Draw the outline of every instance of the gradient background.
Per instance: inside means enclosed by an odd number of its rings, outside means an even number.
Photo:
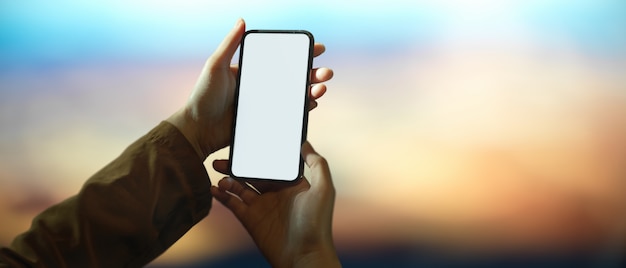
[[[319,106],[310,116],[309,139],[331,164],[337,191],[334,230],[337,247],[346,266],[417,266],[439,267],[454,264],[533,264],[606,267],[624,260],[626,237],[626,1],[481,0],[477,1],[160,1],[0,1],[0,245],[8,245],[13,237],[29,228],[30,220],[45,208],[76,193],[87,178],[122,152],[128,145],[183,105],[206,59],[239,17],[246,19],[249,28],[308,29],[328,50],[313,65],[333,67],[336,74]],[[162,267],[209,264],[219,267],[256,261],[260,258],[250,239],[231,214],[216,202],[211,213],[152,265]],[[213,182],[222,177],[210,168],[211,159],[227,157],[223,150],[206,161]]]

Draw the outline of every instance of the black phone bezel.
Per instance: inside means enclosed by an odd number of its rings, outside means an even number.
[[[246,31],[242,37],[239,50],[239,58],[238,62],[239,70],[236,77],[236,85],[234,95],[234,109],[230,148],[229,153],[229,160],[228,170],[229,174],[232,178],[240,180],[259,181],[292,182],[303,176],[304,168],[304,160],[302,157],[300,148],[300,158],[298,172],[297,176],[290,180],[267,178],[257,178],[236,176],[232,171],[233,155],[235,144],[235,135],[237,123],[237,116],[240,90],[241,68],[243,62],[245,42],[247,36],[251,34],[303,34],[307,36],[309,40],[309,50],[308,65],[306,79],[303,110],[303,121],[301,135],[301,144],[303,144],[306,140],[308,129],[309,94],[309,90],[311,83],[311,76],[313,60],[314,46],[314,37],[309,31],[303,30],[269,30],[256,29]]]

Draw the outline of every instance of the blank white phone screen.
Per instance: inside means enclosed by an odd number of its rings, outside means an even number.
[[[307,112],[305,106],[307,100],[311,38],[306,34],[297,32],[293,33],[269,33],[248,33],[243,41],[241,58],[237,108],[231,157],[231,172],[233,176],[241,178],[252,178],[278,180],[293,180],[299,177],[301,168],[301,146],[304,133]]]

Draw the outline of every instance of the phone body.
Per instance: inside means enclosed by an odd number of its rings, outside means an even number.
[[[308,110],[310,79],[312,65],[314,37],[311,33],[301,30],[249,30],[243,36],[240,47],[239,69],[235,94],[235,107],[232,143],[230,147],[230,173],[234,178],[285,181],[292,181],[302,176],[303,166],[301,147],[306,138],[308,119]]]

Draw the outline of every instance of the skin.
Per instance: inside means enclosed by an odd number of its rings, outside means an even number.
[[[240,19],[212,55],[208,58],[192,93],[186,104],[166,120],[179,129],[195,149],[202,160],[212,153],[229,145],[231,141],[234,109],[234,96],[236,84],[237,65],[229,65],[240,43],[245,30],[245,22]],[[316,100],[326,93],[326,86],[322,83],[332,79],[333,71],[328,68],[314,68],[311,73],[311,80],[312,86],[309,93],[312,101],[309,106],[311,109],[317,106]],[[314,48],[314,57],[321,55],[325,50],[324,44],[315,43]]]
[[[305,142],[302,148],[302,155],[311,171],[310,181],[303,177],[292,183],[274,182],[269,182],[262,185],[256,184],[255,188],[261,188],[265,191],[260,194],[244,184],[229,177],[222,178],[217,186],[212,186],[211,191],[215,198],[233,212],[249,233],[263,254],[274,267],[341,267],[335,250],[332,237],[332,218],[335,196],[335,192],[329,167],[327,161],[314,150],[310,143]],[[224,160],[217,160],[212,164],[216,170],[223,173],[227,172],[228,162]]]
[[[210,190],[215,198],[229,208],[242,223],[270,263],[275,267],[339,267],[340,265],[333,245],[331,227],[335,193],[327,161],[314,151],[308,142],[302,146],[302,152],[306,162],[312,172],[311,183],[305,177],[288,184],[261,183],[255,185],[263,194],[255,192],[230,178],[223,179]],[[191,95],[186,104],[166,120],[180,130],[193,147],[202,161],[210,154],[231,144],[234,107],[234,96],[238,66],[230,64],[245,31],[245,22],[239,19],[234,27],[227,35],[213,54],[208,58]],[[332,79],[333,71],[327,68],[314,68],[311,74],[310,109],[317,107],[316,100],[325,94],[326,86],[322,83]],[[226,174],[228,163],[224,160],[219,160],[213,164],[216,170]],[[326,51],[324,45],[317,43],[314,46],[314,58]]]

